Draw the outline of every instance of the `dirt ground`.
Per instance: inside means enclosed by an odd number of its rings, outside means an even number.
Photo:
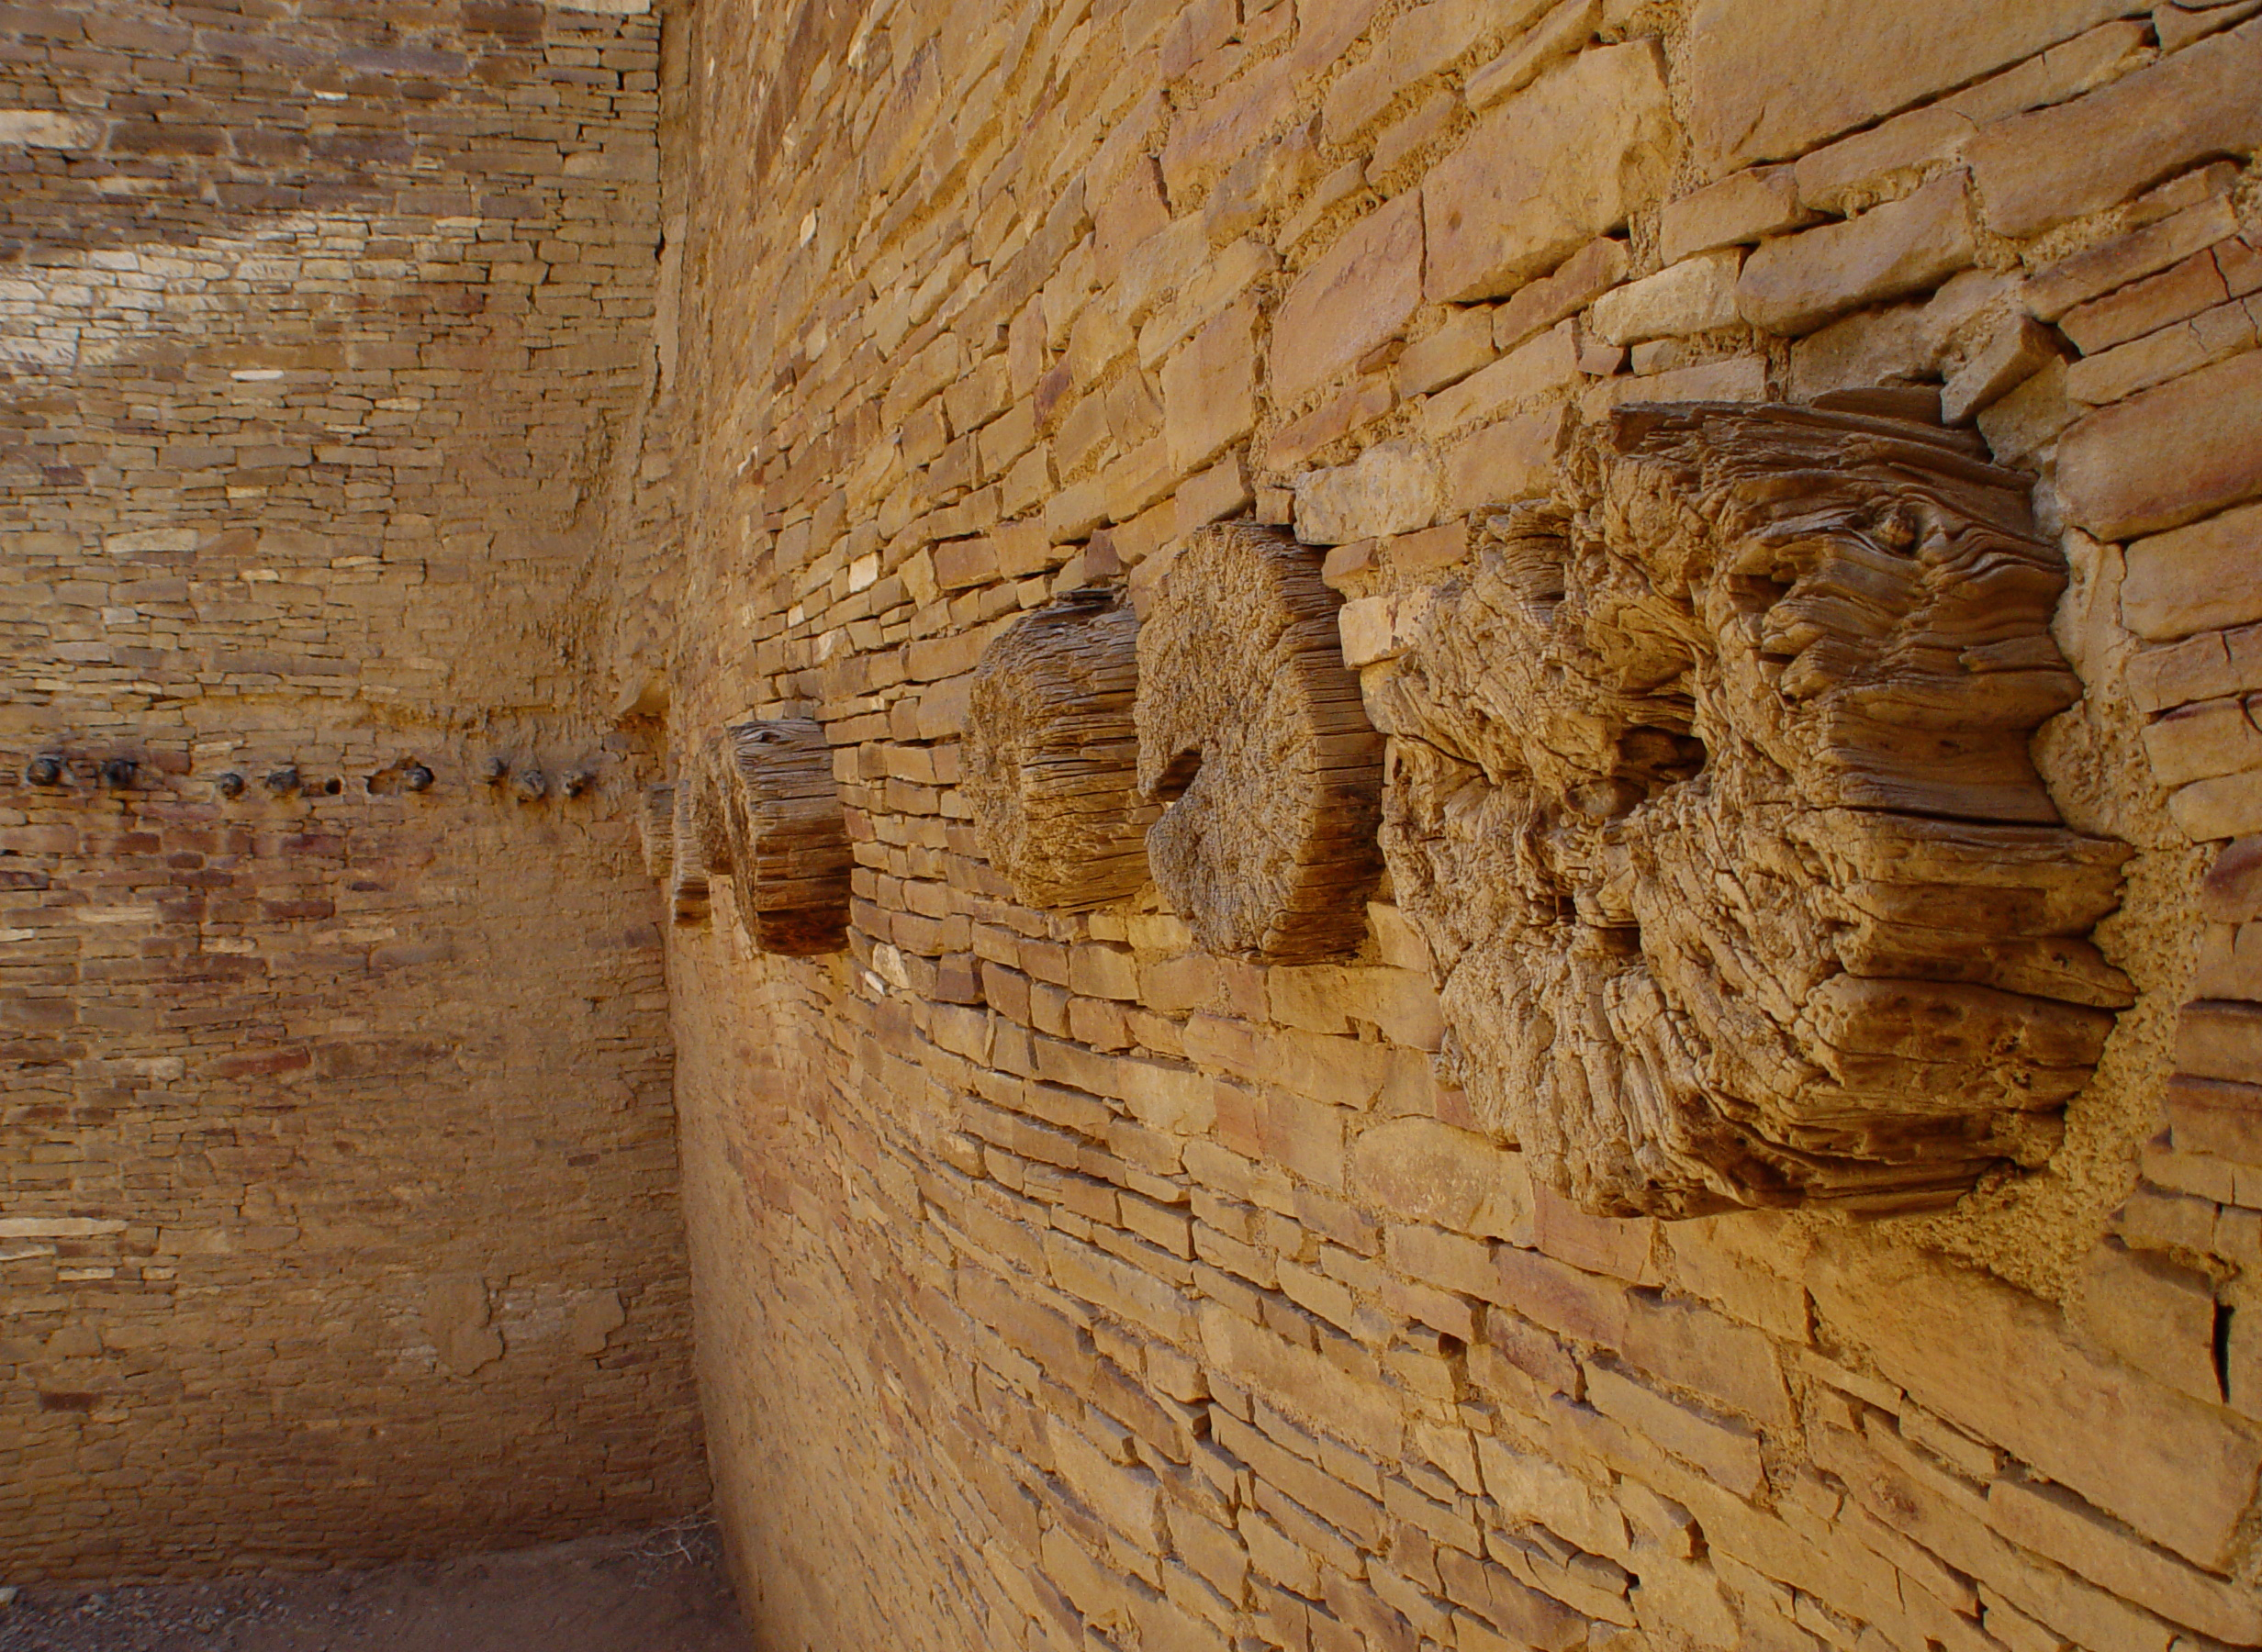
[[[96,1591],[67,1586],[28,1586],[0,1611],[0,1652],[753,1652],[722,1573],[711,1528],[679,1525],[640,1535],[591,1538],[551,1546],[364,1571],[198,1584],[118,1587]]]

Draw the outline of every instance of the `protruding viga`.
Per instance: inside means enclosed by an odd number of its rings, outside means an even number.
[[[738,919],[756,949],[791,956],[835,952],[845,946],[853,857],[823,726],[811,719],[747,721],[725,729],[711,748],[713,775]]]
[[[1354,952],[1365,934],[1365,901],[1382,869],[1376,840],[1383,743],[1361,707],[1358,677],[1343,664],[1337,620],[1339,598],[1320,581],[1321,553],[1270,529],[1236,523],[1201,530],[1161,581],[1138,634],[1138,785],[1147,797],[1169,806],[1148,833],[1148,856],[1157,886],[1206,949],[1287,963],[1313,962]]]
[[[1148,879],[1144,834],[1159,810],[1142,802],[1136,787],[1137,739],[1132,709],[1137,676],[1137,619],[1130,608],[1095,589],[1024,617],[991,644],[975,668],[960,779],[985,853],[1025,905],[1070,911],[1101,906],[1136,893]]]
[[[837,951],[845,944],[852,854],[822,725],[808,720],[753,720],[722,729],[689,758],[677,781],[647,789],[641,820],[647,866],[666,879],[671,917],[680,926],[704,925],[711,915],[711,879],[731,876],[739,922],[756,949],[789,956]]]
[[[669,878],[674,864],[675,784],[669,783],[648,787],[644,794],[638,820],[642,847],[647,876],[656,881]]]
[[[2058,551],[2034,535],[2023,477],[1985,463],[1976,438],[1931,426],[1797,407],[1627,407],[1573,443],[1561,503],[1496,514],[1411,630],[1406,653],[1367,672],[1368,708],[1393,738],[1383,835],[1396,893],[1438,959],[1450,1064],[1486,1122],[1525,1148],[1534,1173],[1595,1212],[1672,1216],[1822,1199],[1890,1209],[1951,1201],[1993,1167],[2046,1158],[2131,990],[2085,937],[2115,903],[2125,847],[2063,826],[2027,755],[2030,734],[2080,693],[2047,628],[2066,576]]]
[[[670,917],[677,925],[703,926],[711,917],[711,878],[729,872],[729,846],[716,780],[705,762],[694,759],[670,788],[673,814],[668,838],[670,852],[667,885]]]

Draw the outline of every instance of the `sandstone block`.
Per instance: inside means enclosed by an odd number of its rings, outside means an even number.
[[[2044,452],[2083,412],[2066,393],[2066,369],[2062,360],[2051,363],[1976,415],[1976,425],[1999,464],[2023,465]]]
[[[1912,1253],[1883,1254],[1855,1239],[1831,1239],[1819,1249],[1808,1282],[1821,1313],[1866,1348],[1885,1375],[1942,1417],[2009,1450],[2149,1538],[2208,1569],[2223,1568],[2235,1526],[2262,1470],[2262,1447],[2252,1430],[2215,1407],[2194,1401],[2119,1362],[2091,1354],[2071,1338],[2057,1310],[1945,1261]]]
[[[1623,1282],[1575,1268],[1538,1252],[1509,1246],[1498,1247],[1493,1259],[1501,1282],[1493,1298],[1535,1323],[1564,1336],[1614,1349],[1625,1339],[1628,1297]]]
[[[2052,363],[2064,360],[2064,352],[2050,330],[2027,317],[2020,317],[2001,329],[1949,376],[1942,393],[1942,418],[1949,425],[1974,422],[1978,413]]]
[[[1759,1438],[1750,1427],[1709,1413],[1696,1405],[1670,1398],[1604,1364],[1591,1361],[1585,1366],[1589,1400],[1596,1409],[1661,1448],[1696,1466],[1719,1486],[1741,1498],[1749,1498],[1763,1481]]]
[[[1444,66],[1469,47],[1480,31],[1497,26],[1490,6],[1474,4],[1473,0],[1430,0],[1393,20],[1366,59],[1338,79],[1329,90],[1323,109],[1323,134],[1327,144],[1338,146],[1365,128],[1407,85]]]
[[[1433,169],[1422,185],[1428,262],[1422,291],[1430,299],[1459,302],[1506,294],[1562,260],[1590,238],[1622,224],[1629,212],[1653,200],[1663,187],[1668,111],[1661,61],[1654,43],[1645,40],[1588,51],[1546,74],[1486,117],[1458,152]]]
[[[1243,299],[1203,329],[1165,363],[1160,378],[1170,468],[1184,474],[1204,467],[1225,448],[1246,438],[1256,425],[1257,315],[1253,305]]]
[[[1182,201],[1202,184],[1224,173],[1255,149],[1260,140],[1293,114],[1297,106],[1296,72],[1287,60],[1275,57],[1175,118],[1159,161],[1165,184],[1172,201]]]
[[[1387,1233],[1387,1257],[1391,1267],[1402,1275],[1443,1290],[1478,1299],[1497,1295],[1497,1279],[1485,1245],[1478,1240],[1425,1226],[1393,1226]]]
[[[1170,298],[1158,306],[1137,331],[1140,363],[1151,368],[1181,342],[1249,292],[1252,285],[1280,268],[1278,257],[1270,247],[1246,235],[1216,250],[1194,268],[1158,276],[1171,282],[1177,289]]]
[[[0,110],[0,145],[62,150],[89,150],[99,144],[106,126],[100,118],[44,110]]]
[[[1132,162],[1093,211],[1093,253],[1095,273],[1104,285],[1119,278],[1134,248],[1168,226],[1170,215],[1164,201],[1159,170],[1151,159],[1142,156]]]
[[[2184,376],[2210,363],[2256,348],[2258,318],[2262,318],[2262,301],[2247,297],[2213,307],[2187,319],[2072,363],[2067,370],[2067,393],[2075,401],[2094,406],[2117,401],[2158,384]]]
[[[1474,306],[1449,310],[1445,324],[1439,330],[1408,346],[1395,366],[1396,389],[1401,397],[1425,394],[1453,383],[1494,360],[1492,339],[1493,313],[1491,307]]]
[[[1625,240],[1606,237],[1590,242],[1549,274],[1522,286],[1508,302],[1495,308],[1494,347],[1502,352],[1512,350],[1529,338],[1571,316],[1621,280],[1631,258]]]
[[[1781,166],[1754,168],[1740,172],[1664,206],[1660,219],[1660,254],[1671,263],[1714,248],[1755,241],[1797,227],[1809,216],[1801,209],[1792,169]]]
[[[2156,1255],[2128,1248],[2114,1239],[2102,1240],[2084,1261],[2081,1276],[2083,1292],[2077,1321],[2091,1336],[2132,1366],[2195,1398],[2215,1404],[2224,1399],[2214,1365],[2216,1302],[2212,1283],[2205,1276]]]
[[[1216,1368],[1260,1393],[1280,1411],[1387,1460],[1396,1457],[1403,1430],[1396,1403],[1388,1389],[1363,1381],[1339,1369],[1316,1352],[1293,1344],[1217,1304],[1204,1304],[1198,1312],[1202,1343]]]
[[[1566,1652],[1593,1644],[1589,1621],[1556,1599],[1525,1584],[1503,1564],[1490,1564],[1448,1545],[1436,1549],[1437,1568],[1446,1596],[1475,1615],[1457,1614],[1451,1633],[1459,1652]]]
[[[2138,1539],[2064,1489],[2045,1482],[2008,1476],[1993,1480],[1987,1500],[1988,1523],[2015,1543],[2057,1562],[2075,1573],[2185,1626],[2234,1646],[2262,1642],[2262,1605],[2250,1591],[2185,1565]]]
[[[1352,364],[1376,346],[1397,335],[1422,298],[1422,198],[1410,192],[1359,222],[1296,279],[1273,318],[1270,360],[1272,393],[1277,402],[1293,403]]]
[[[1552,64],[1584,49],[1592,39],[1604,13],[1601,0],[1560,0],[1551,7],[1519,0],[1515,9],[1523,21],[1538,15],[1538,23],[1514,39],[1505,51],[1470,75],[1464,95],[1470,108],[1482,112],[1524,87]],[[1513,17],[1495,25],[1512,30],[1518,26],[1519,18]]]
[[[1541,1456],[1512,1449],[1499,1438],[1479,1435],[1475,1446],[1485,1491],[1511,1521],[1534,1523],[1567,1538],[1590,1553],[1621,1560],[1629,1557],[1629,1532],[1611,1492],[1603,1491]]]
[[[2175,1055],[2178,1066],[2185,1074],[2246,1084],[2262,1084],[2262,1006],[2233,1000],[2200,1000],[2186,1005],[2178,1021]]]
[[[2116,203],[2182,167],[2216,155],[2251,155],[2262,139],[2262,104],[2253,90],[2262,80],[2262,20],[2172,53],[2156,64],[2079,98],[2006,120],[1976,135],[1964,150],[1984,202],[1985,222],[1996,233],[2017,239],[2030,237],[2067,219]]]
[[[2020,1646],[2122,1646],[2167,1652],[2174,1634],[2167,1624],[2058,1569],[2036,1564],[1988,1530],[1985,1501],[1977,1490],[1915,1449],[1892,1428],[1879,1424],[1856,1434],[1834,1426],[1819,1427],[1810,1437],[1815,1463],[1845,1481],[1858,1505],[1978,1581],[1988,1624]],[[2052,1626],[2045,1630],[2027,1617],[2026,1612]],[[2014,1616],[2006,1594],[2023,1609]]]
[[[1735,325],[1739,318],[1737,286],[1743,254],[1731,248],[1722,248],[1696,255],[1602,296],[1595,304],[1588,322],[1593,332],[1608,343],[1629,345],[1647,340],[1676,337]]]
[[[1750,162],[1794,158],[1825,139],[1860,127],[2011,63],[2122,14],[2114,0],[2032,0],[2009,6],[1984,0],[1923,0],[1922,4],[1880,7],[1861,0],[1819,0],[1818,4],[1786,7],[1768,0],[1700,0],[1689,17],[1687,45],[1691,135],[1698,164],[1708,178]]]
[[[1057,1415],[1046,1418],[1046,1434],[1053,1467],[1089,1507],[1120,1533],[1145,1546],[1151,1546],[1159,1535],[1161,1517],[1160,1484],[1149,1470],[1112,1461],[1074,1426]]]
[[[1629,1315],[1622,1353],[1628,1364],[1669,1384],[1695,1391],[1728,1413],[1741,1415],[1767,1428],[1784,1428],[1791,1419],[1790,1400],[1769,1338],[1763,1332],[1730,1322],[1709,1309],[1693,1304],[1659,1301],[1637,1294],[1629,1298]]]
[[[1482,1136],[1428,1119],[1414,1117],[1375,1122],[1361,1133],[1352,1149],[1349,1168],[1351,1190],[1389,1218],[1429,1222],[1461,1233],[1529,1243],[1530,1215],[1529,1190],[1517,1156]]]
[[[2130,543],[2125,553],[2126,573],[2122,588],[2122,621],[2143,638],[2162,642],[2262,619],[2262,505],[2252,505]]]
[[[1330,1035],[1351,1033],[1361,1022],[1378,1028],[1391,1043],[1408,1049],[1435,1050],[1439,1033],[1435,991],[1426,975],[1411,970],[1361,966],[1318,966],[1305,967],[1277,967],[1268,972],[1266,985],[1268,1012],[1280,1024]]]
[[[1439,463],[1421,445],[1396,440],[1376,444],[1350,464],[1301,474],[1293,480],[1297,537],[1308,544],[1331,545],[1409,531],[1428,526],[1439,511]]]
[[[2023,295],[2028,312],[2045,321],[2054,321],[2075,307],[2168,267],[2235,234],[2238,224],[2228,196],[2219,193],[2167,218],[2104,241],[2038,271],[2028,282]]]
[[[1579,1207],[1545,1184],[1533,1183],[1534,1244],[1544,1254],[1587,1271],[1607,1275],[1629,1285],[1653,1286],[1659,1282],[1653,1265],[1653,1242],[1658,1224],[1649,1221],[1598,1216]]]
[[[1668,404],[1697,402],[1759,403],[1770,400],[1766,358],[1759,355],[1742,355],[1634,376],[1619,374],[1591,385],[1579,396],[1579,412],[1588,420],[1599,420],[1618,406],[1630,403]]]
[[[1244,515],[1255,501],[1243,452],[1228,451],[1219,463],[1181,483],[1174,498],[1168,530],[1157,524],[1157,540],[1170,536],[1189,537],[1201,527]],[[1154,545],[1142,545],[1127,527],[1115,532],[1117,556],[1127,565],[1135,565],[1153,551]],[[1143,525],[1159,513],[1151,511],[1137,520]]]
[[[1559,407],[1503,419],[1463,438],[1443,454],[1441,511],[1450,515],[1464,513],[1483,505],[1532,498],[1546,492],[1553,480],[1555,462],[1568,421],[1568,409]]]
[[[2233,695],[2180,705],[2145,726],[2143,736],[2156,777],[2165,786],[2176,787],[2213,776],[2234,775],[2262,766],[2262,731],[2252,723],[2249,705],[2239,696]]]
[[[1684,1289],[1719,1304],[1733,1318],[1765,1329],[1782,1341],[1798,1345],[1807,1338],[1808,1313],[1804,1288],[1783,1275],[1795,1269],[1802,1249],[1786,1224],[1751,1213],[1663,1225],[1660,1234],[1670,1250],[1675,1272]]]
[[[2031,108],[2062,102],[2148,62],[2153,55],[2150,33],[2140,21],[2123,20],[2105,24],[1963,91],[1900,115],[1800,157],[1795,167],[1799,203],[1809,211],[1844,212],[1915,184],[1931,163],[1954,160],[1975,129]]]
[[[2170,799],[2170,814],[2179,829],[2197,843],[2262,832],[2262,774],[2249,771],[2197,780],[2178,790]]]
[[[1178,80],[1232,38],[1238,13],[1232,0],[1197,0],[1181,11],[1164,31],[1159,50],[1159,75],[1164,81]],[[1156,19],[1160,8],[1141,8],[1125,18],[1125,48],[1135,49],[1143,30]]]
[[[1264,466],[1274,472],[1290,472],[1315,452],[1388,414],[1396,404],[1389,376],[1379,373],[1362,377],[1335,396],[1324,400],[1311,412],[1282,427],[1268,442],[1264,453]],[[1480,359],[1489,359],[1489,350]]]
[[[1300,74],[1316,74],[1336,61],[1366,28],[1380,6],[1380,0],[1296,0],[1295,13],[1297,36],[1290,61]]]
[[[2200,915],[2218,924],[2245,924],[2262,914],[2262,839],[2246,838],[2225,845],[2216,857],[2202,884],[2198,900]]]
[[[1270,216],[1308,190],[1318,169],[1318,157],[1308,122],[1240,159],[1213,188],[1202,214],[1210,242],[1215,245],[1259,229]]]
[[[1423,429],[1434,440],[1474,420],[1564,387],[1578,378],[1577,349],[1572,323],[1565,320],[1460,383],[1432,396],[1423,407]]]
[[[1755,325],[1776,333],[1801,334],[1848,310],[1929,288],[1972,262],[1975,251],[1968,209],[1968,178],[1959,172],[1936,180],[1905,200],[1875,208],[1858,218],[1764,243],[1744,262],[1738,291],[1742,314]]]
[[[2262,492],[2262,352],[2250,351],[2097,411],[2073,426],[2060,441],[2058,483],[2069,521],[2104,539],[2122,539],[2173,528]]]
[[[1899,385],[1938,377],[1957,333],[1982,312],[2012,296],[2015,279],[1968,269],[1952,277],[1927,299],[1856,312],[1794,341],[1791,352],[1790,391],[1794,399],[1808,402],[1833,391]]]
[[[1356,670],[1400,656],[1411,647],[1417,637],[1420,613],[1428,606],[1428,593],[1415,591],[1348,600],[1338,614],[1338,635],[1346,664]]]
[[[2115,345],[2196,316],[2228,299],[2232,295],[2211,250],[2201,250],[2164,271],[2066,311],[2060,319],[2060,329],[2085,356],[2097,354]]]

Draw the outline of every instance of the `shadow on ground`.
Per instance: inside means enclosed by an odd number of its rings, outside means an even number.
[[[711,1527],[679,1525],[636,1536],[592,1538],[540,1548],[309,1577],[87,1590],[67,1586],[31,1586],[0,1612],[0,1652],[752,1652],[716,1552]]]

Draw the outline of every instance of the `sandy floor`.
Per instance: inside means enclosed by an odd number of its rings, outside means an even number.
[[[673,1528],[640,1536],[597,1538],[542,1548],[310,1578],[107,1589],[31,1587],[0,1611],[0,1652],[752,1652],[706,1530]]]

